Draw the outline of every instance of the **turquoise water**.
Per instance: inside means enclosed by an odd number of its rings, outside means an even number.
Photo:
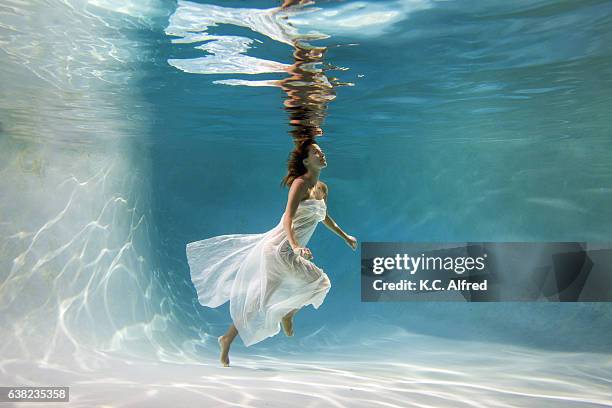
[[[611,143],[604,111],[610,96],[610,49],[606,44],[611,3],[482,5],[450,2],[426,3],[403,10],[394,24],[338,29],[332,20],[318,21],[323,11],[336,10],[339,22],[365,16],[371,7],[389,11],[394,3],[381,2],[361,8],[327,2],[311,19],[311,26],[338,31],[315,43],[328,46],[325,62],[349,70],[326,71],[326,75],[355,85],[334,88],[336,98],[327,104],[323,137],[318,139],[330,159],[321,177],[330,186],[329,211],[342,228],[362,241],[607,241],[611,234]],[[156,142],[153,147],[157,218],[156,225],[168,247],[162,261],[173,274],[187,278],[175,301],[208,323],[211,312],[194,305],[184,266],[183,243],[225,233],[262,232],[274,226],[286,203],[286,191],[277,188],[291,144],[287,113],[281,106],[287,96],[276,87],[229,86],[212,82],[230,79],[256,80],[284,78],[279,74],[246,75],[185,73],[163,64],[151,82],[167,84],[148,99],[183,102],[162,106],[154,133],[158,142],[173,134],[173,143]],[[316,327],[342,323],[347,319],[380,319],[412,330],[470,339],[488,336],[497,341],[553,347],[608,350],[609,309],[607,305],[517,304],[474,305],[409,303],[389,305],[359,304],[359,257],[321,225],[310,244],[318,263],[332,278],[333,288],[321,312],[307,311],[299,323]],[[238,35],[261,40],[247,54],[290,64],[290,47],[235,25],[209,27],[208,34]],[[190,44],[164,44],[159,51],[160,58],[197,58],[205,55]],[[215,332],[223,332],[228,313],[219,317]]]
[[[8,1],[0,18],[0,300],[0,329],[6,384],[35,377],[29,367],[80,370],[106,366],[106,353],[163,362],[193,363],[215,359],[216,339],[230,323],[228,308],[208,309],[198,303],[185,258],[185,243],[221,234],[265,232],[276,224],[284,211],[287,191],[279,186],[292,145],[290,118],[305,112],[287,105],[307,106],[307,118],[325,131],[318,140],[329,161],[320,178],[329,185],[329,213],[345,231],[362,241],[572,241],[609,242],[612,235],[612,144],[607,109],[612,96],[612,1],[567,1],[467,2],[419,0],[322,2],[288,14],[289,27],[263,16],[261,10],[278,6],[274,1],[233,1],[198,3],[155,1],[115,1],[26,4]],[[551,352],[562,361],[577,353],[602,353],[577,372],[600,405],[610,404],[609,393],[597,394],[610,378],[612,311],[609,303],[399,303],[377,304],[359,302],[360,255],[320,224],[309,245],[317,263],[330,277],[333,286],[320,310],[305,308],[296,317],[296,338],[274,337],[246,349],[237,338],[233,348],[237,360],[284,353],[299,358],[331,350],[360,353],[370,345],[385,351],[397,346],[396,362],[407,363],[416,350],[432,352],[431,367],[445,365],[435,357],[436,347],[474,348],[483,344],[481,359],[503,363],[494,352],[522,346],[521,356],[535,355],[534,370],[545,367]],[[291,38],[326,48],[323,56],[296,71]],[[203,32],[214,38],[176,41]],[[209,52],[194,47],[206,44]]]

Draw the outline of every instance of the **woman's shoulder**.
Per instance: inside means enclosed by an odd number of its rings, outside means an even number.
[[[292,182],[292,186],[295,182],[297,184],[301,184],[305,182],[303,176],[298,176],[294,178]]]

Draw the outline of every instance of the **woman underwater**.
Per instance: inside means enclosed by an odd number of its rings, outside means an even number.
[[[356,238],[345,233],[327,213],[328,188],[319,178],[321,170],[327,166],[325,154],[312,137],[297,142],[288,159],[288,172],[281,183],[289,188],[285,212],[276,227],[264,233],[223,235],[187,244],[186,251],[192,279],[201,305],[214,308],[230,300],[230,313],[233,323],[224,334],[217,339],[221,350],[220,360],[223,366],[229,366],[229,351],[234,338],[239,334],[245,345],[249,346],[277,334],[281,326],[287,336],[293,336],[293,316],[301,307],[311,304],[316,310],[321,305],[331,285],[327,274],[312,262],[313,256],[307,244],[318,222],[322,221],[326,227],[342,238],[354,251],[357,246]]]

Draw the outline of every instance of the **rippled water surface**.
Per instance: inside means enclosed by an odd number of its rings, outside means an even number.
[[[317,262],[329,275],[333,286],[321,309],[306,308],[296,316],[296,337],[289,339],[280,335],[248,348],[237,339],[232,350],[232,370],[217,368],[216,339],[230,323],[227,305],[211,310],[198,304],[185,260],[185,243],[219,234],[262,232],[274,227],[285,208],[286,192],[279,185],[293,138],[319,128],[328,163],[320,178],[329,186],[329,212],[343,229],[362,241],[576,241],[609,242],[612,235],[612,143],[608,110],[612,95],[612,1],[328,1],[282,9],[273,1],[225,1],[221,2],[80,0],[29,2],[6,0],[0,8],[0,371],[3,385],[71,385],[72,405],[118,404],[158,407],[179,399],[188,407],[197,403],[254,405],[273,400],[318,406],[352,406],[357,397],[366,406],[583,407],[612,406],[611,308],[608,303],[360,303],[359,256],[321,225],[309,243]]]

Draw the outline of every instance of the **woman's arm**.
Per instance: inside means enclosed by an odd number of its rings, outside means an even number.
[[[326,226],[329,229],[337,235],[339,236],[345,240],[347,240],[348,236],[337,224],[329,215],[330,214],[326,214],[326,216],[323,222]]]
[[[353,249],[355,249],[357,245],[357,241],[355,237],[352,236],[345,233],[329,215],[326,211],[326,216],[323,222],[326,227],[337,235],[344,239],[349,246]],[[325,194],[324,198],[326,203],[326,207],[327,209],[327,204],[328,190],[327,186],[323,182],[322,184]]]
[[[280,8],[286,8],[295,5],[300,5],[306,2],[304,1],[306,0],[283,0],[281,5]]]
[[[283,226],[286,232],[289,243],[292,249],[294,250],[299,247],[295,235],[292,224],[296,212],[302,196],[307,192],[308,188],[304,180],[300,179],[295,179],[290,186],[286,208],[283,220]]]

